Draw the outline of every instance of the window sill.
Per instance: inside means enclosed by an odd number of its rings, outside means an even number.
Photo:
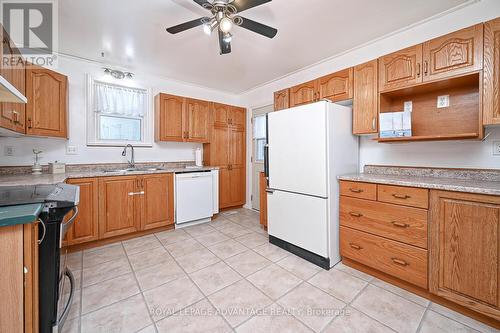
[[[128,142],[120,142],[122,143],[114,142],[109,142],[111,143],[105,142],[90,142],[92,143],[87,143],[87,146],[94,147],[123,147],[129,144],[135,147],[139,147],[152,148],[153,144],[152,143],[148,143]]]

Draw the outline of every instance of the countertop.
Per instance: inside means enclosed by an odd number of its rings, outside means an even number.
[[[0,207],[0,227],[22,224],[31,223],[35,221],[40,213],[43,205],[41,204],[27,204],[25,205],[18,205],[14,206]]]
[[[438,177],[434,177],[410,175],[379,174],[373,173],[358,173],[339,176],[338,179],[341,180],[374,183],[392,185],[407,186],[412,187],[432,189],[460,192],[494,195],[500,195],[500,181],[496,180],[473,179]]]
[[[3,175],[0,176],[0,186],[19,186],[42,185],[51,185],[64,182],[70,178],[83,178],[102,177],[149,174],[174,173],[179,173],[194,172],[216,170],[220,168],[216,167],[187,168],[183,167],[173,167],[171,168],[167,167],[160,170],[151,170],[129,171],[125,172],[121,171],[112,172],[101,170],[96,170],[74,171],[58,174],[49,174],[45,173],[40,175],[25,174]]]

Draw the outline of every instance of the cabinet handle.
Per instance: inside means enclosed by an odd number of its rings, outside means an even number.
[[[426,75],[427,77],[428,73],[428,62],[427,59],[424,63],[424,75]]]
[[[143,190],[144,186],[144,179],[141,179],[141,187]]]
[[[361,250],[362,248],[362,247],[358,245],[353,243],[349,243],[350,247],[356,250]]]
[[[356,212],[349,212],[350,215],[354,217],[362,217],[363,215],[363,214]]]
[[[396,227],[402,228],[406,228],[409,227],[409,224],[396,221],[392,221],[391,223]]]
[[[405,200],[410,198],[410,196],[405,194],[405,195],[394,193],[396,194],[392,194],[393,197],[398,199],[402,199]]]
[[[31,129],[32,127],[32,120],[30,117],[27,119],[28,123],[28,128]]]
[[[409,264],[405,261],[401,259],[395,258],[391,258],[392,261],[396,264],[402,266],[408,266]]]
[[[376,128],[376,119],[374,116],[372,119],[372,130],[375,130]]]
[[[40,239],[37,241],[39,245],[40,244],[41,244],[45,238],[46,234],[46,226],[44,222],[42,221],[44,220],[39,219],[38,220],[40,223],[43,229],[42,235]]]
[[[143,191],[139,191],[141,192],[129,192],[128,195],[131,196],[139,195],[143,195],[146,193]]]
[[[417,71],[416,75],[417,73],[417,78],[419,78],[421,74],[421,65],[419,62],[417,65]]]
[[[363,191],[362,189],[352,188],[349,189],[349,190],[354,193],[362,193]]]

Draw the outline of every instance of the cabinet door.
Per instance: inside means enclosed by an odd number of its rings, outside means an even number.
[[[484,81],[483,87],[484,91],[483,98],[483,125],[489,125],[500,124],[500,18],[485,23],[484,28],[484,69],[483,73]]]
[[[280,91],[274,92],[274,111],[282,110],[285,109],[289,108],[289,89],[285,89]]]
[[[118,176],[116,177],[106,177],[99,179],[99,231],[100,239],[126,234],[138,231],[140,226],[135,215],[137,202],[134,198],[138,195],[137,188],[137,177],[133,176]]]
[[[233,206],[232,205],[231,196],[230,175],[230,171],[227,166],[226,166],[219,168],[219,208],[222,209]]]
[[[430,292],[500,320],[500,292],[498,283],[500,272],[500,197],[440,191],[431,191],[430,251]]]
[[[327,99],[333,101],[340,101],[350,99],[353,97],[353,68],[349,68],[344,70],[325,76],[319,79],[319,99]]]
[[[231,127],[240,129],[244,129],[246,124],[246,110],[245,108],[235,107],[231,107],[230,112],[229,123]]]
[[[231,206],[239,206],[245,204],[246,200],[245,190],[246,186],[246,174],[245,170],[246,170],[244,166],[231,166],[229,171],[230,193],[230,198]]]
[[[98,230],[98,178],[82,178],[80,179],[69,179],[67,183],[79,186],[80,190],[80,202],[78,206],[79,213],[67,235],[68,245],[71,245],[98,240],[99,235]]]
[[[5,34],[3,45],[6,51],[9,52],[12,59],[9,66],[1,66],[1,75],[22,93],[25,94],[25,81],[26,77],[25,68],[25,63],[20,53],[15,47],[11,46],[11,42]],[[0,126],[20,133],[26,133],[25,120],[25,115],[26,105],[19,103],[0,103]],[[5,54],[5,56],[9,56],[9,54]]]
[[[308,104],[318,100],[318,80],[314,80],[290,88],[290,101],[289,103],[291,107]]]
[[[26,70],[26,95],[28,102],[26,106],[26,115],[27,121],[26,134],[31,135],[55,137],[67,137],[67,77],[59,73],[37,66],[29,65]]]
[[[180,142],[184,141],[186,134],[183,126],[184,116],[184,98],[177,96],[165,94],[160,94],[155,97],[155,141],[169,141]]]
[[[226,126],[215,126],[212,130],[212,139],[210,145],[210,163],[212,166],[227,167],[229,164],[229,128]]]
[[[246,147],[245,141],[246,137],[246,133],[243,129],[237,128],[229,128],[229,165],[235,167],[241,167],[245,166],[245,157],[246,151],[245,147]]]
[[[354,68],[353,111],[353,134],[368,134],[377,133],[378,129],[378,91],[377,87],[378,81],[378,75],[377,60],[374,60],[367,63],[355,66]]]
[[[223,126],[228,125],[228,122],[230,115],[231,106],[223,104],[217,103],[213,103],[213,111],[212,113],[214,124],[215,125]]]
[[[435,80],[476,71],[483,69],[483,24],[479,24],[423,43],[424,81]]]
[[[205,101],[198,100],[192,99],[186,99],[185,104],[185,131],[187,131],[187,137],[186,141],[191,142],[197,142],[204,143],[209,142],[209,126],[210,106],[209,102]]]
[[[146,230],[174,224],[174,209],[173,174],[157,174],[155,175],[149,175],[141,177],[141,191],[144,191],[143,213],[142,220],[141,230]]]
[[[407,48],[379,58],[379,90],[382,91],[397,89],[414,85],[422,82],[422,44],[420,44],[415,46]]]

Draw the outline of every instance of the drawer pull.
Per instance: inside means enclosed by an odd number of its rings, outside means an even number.
[[[392,261],[396,264],[402,266],[406,266],[410,265],[405,261],[397,258],[391,258]]]
[[[361,193],[364,191],[361,189],[353,188],[349,188],[350,191],[354,193]]]
[[[131,196],[140,195],[144,195],[145,193],[145,191],[142,191],[138,192],[129,192],[128,195]]]
[[[349,243],[350,247],[356,250],[361,250],[362,248],[362,247],[358,245],[353,243]]]
[[[409,224],[396,221],[392,221],[391,223],[396,227],[402,228],[406,228],[409,227]]]
[[[356,212],[349,212],[350,215],[354,217],[362,217],[363,215],[363,214]]]
[[[392,194],[393,197],[399,199],[409,199],[410,197],[410,196],[405,194],[405,195],[394,193],[396,194]]]

